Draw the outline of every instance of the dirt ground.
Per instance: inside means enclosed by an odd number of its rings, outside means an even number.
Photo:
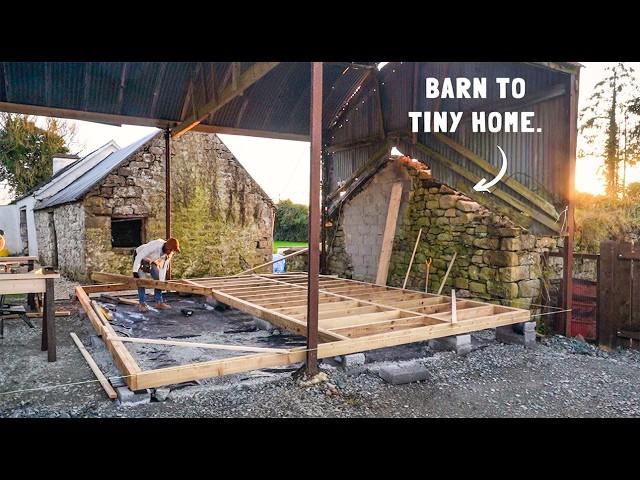
[[[463,357],[450,352],[430,352],[425,343],[368,352],[366,365],[345,370],[332,361],[322,362],[321,369],[328,374],[328,381],[309,387],[301,387],[293,377],[296,365],[204,380],[165,392],[166,400],[134,405],[109,401],[68,334],[75,332],[108,375],[118,375],[100,342],[91,338],[93,331],[86,317],[78,313],[78,303],[68,302],[59,306],[73,310],[73,316],[58,318],[58,362],[48,364],[45,352],[40,351],[40,323],[37,319],[33,330],[20,320],[7,320],[4,338],[0,343],[0,417],[423,417],[640,417],[640,352],[628,350],[607,353],[587,344],[557,336],[542,340],[533,351],[520,346],[499,344],[495,341],[493,330],[474,333],[475,350]],[[427,381],[403,385],[389,385],[376,374],[385,364],[421,361],[431,373]],[[136,352],[142,363],[153,360],[171,364],[176,360],[163,352],[146,348]],[[279,335],[246,328],[253,342],[271,342]],[[282,334],[281,343],[296,344],[300,339]],[[224,317],[227,324],[237,324],[238,319]],[[202,354],[190,356],[188,360],[206,359]]]

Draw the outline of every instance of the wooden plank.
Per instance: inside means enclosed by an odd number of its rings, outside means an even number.
[[[616,303],[619,294],[616,290],[615,279],[615,266],[618,261],[617,256],[617,243],[613,241],[605,241],[600,243],[600,265],[598,279],[598,317],[597,328],[598,332],[597,337],[599,345],[612,349],[616,348],[618,341],[617,336],[618,326],[616,323],[617,312],[616,311]]]
[[[105,340],[105,343],[119,369],[124,375],[124,380],[130,388],[136,390],[136,376],[141,370],[137,363],[131,354],[126,348],[122,342]],[[76,297],[89,318],[97,333],[104,339],[108,337],[116,337],[117,335],[107,320],[94,311],[90,300],[88,296],[79,285],[76,289]]]
[[[34,256],[11,256],[7,257],[3,256],[0,256],[0,264],[7,263],[17,263],[26,265],[31,261],[38,262],[38,257]]]
[[[427,297],[414,299],[402,300],[396,300],[384,303],[391,307],[405,308],[403,309],[411,310],[415,308],[443,303],[449,303],[448,301],[449,297],[445,296],[432,296],[428,298]]]
[[[391,192],[381,250],[379,258],[377,274],[375,283],[379,285],[386,285],[390,260],[396,228],[397,219],[400,207],[403,185],[399,182],[393,184]]]
[[[309,142],[309,135],[305,134],[299,134],[261,130],[247,129],[234,127],[210,125],[206,125],[201,123],[192,129],[194,131],[210,133],[217,133],[233,135],[250,136],[264,138],[277,139]]]
[[[92,279],[96,281],[124,283],[131,288],[145,287],[146,288],[155,288],[164,290],[203,295],[207,296],[211,294],[211,288],[207,287],[198,287],[177,282],[170,282],[148,279],[141,279],[118,274],[114,274],[102,272],[96,272],[92,274]]]
[[[361,306],[360,302],[356,300],[340,300],[342,301],[335,302],[321,303],[319,306],[319,312],[321,313],[325,312],[328,313],[332,311],[339,310],[340,311]],[[292,315],[299,314],[306,314],[306,304],[298,307],[284,307],[277,309],[273,309],[276,311],[280,311],[283,313]]]
[[[57,317],[70,316],[71,312],[67,310],[61,310],[59,311],[55,311],[55,316]],[[29,312],[25,315],[29,318],[42,318],[42,312]]]
[[[450,324],[433,325],[389,332],[357,338],[318,344],[318,358],[325,358],[420,341],[454,335],[527,321],[530,317],[529,311],[514,312],[495,320],[490,317],[480,318],[476,323],[460,322],[454,325]],[[137,388],[152,388],[164,385],[212,377],[289,364],[304,361],[306,351],[302,348],[293,350],[288,354],[258,354],[186,365],[146,371],[137,375]]]
[[[422,232],[422,228],[420,228],[414,247],[410,261],[407,270],[403,284],[402,288],[405,289],[413,263],[416,252],[416,251],[418,247]]]
[[[230,306],[273,323],[290,331],[306,336],[306,322],[298,320],[292,317],[240,299],[226,294],[223,291],[214,289],[212,293],[215,299]],[[344,337],[319,328],[318,330],[320,340],[325,341],[332,341],[344,339]]]
[[[457,251],[455,251],[453,256],[449,264],[438,291],[437,294],[440,295],[445,285],[453,265],[457,256]]]
[[[308,247],[303,249],[295,252],[284,256],[277,260],[273,260],[241,272],[236,275],[241,275],[252,272],[260,268],[271,265],[280,261],[308,252]]]
[[[287,349],[269,348],[238,345],[215,344],[167,340],[159,339],[128,337],[108,337],[108,340],[113,341],[118,341],[127,343],[146,344],[151,344],[182,347],[236,351],[257,352],[288,353],[291,352]]]
[[[226,87],[218,96],[218,98],[213,99],[201,106],[196,106],[196,111],[172,130],[172,138],[176,139],[202,122],[210,115],[214,113],[226,105],[252,85],[258,81],[277,66],[280,62],[256,62],[239,77],[237,81]]]
[[[359,314],[347,316],[336,317],[325,319],[320,323],[324,329],[332,329],[355,326],[363,324],[368,324],[377,321],[384,321],[401,318],[402,314],[399,310],[388,310],[384,311],[365,314]]]
[[[102,323],[100,319],[97,315],[92,306],[90,299],[81,286],[75,287],[76,297],[77,298],[88,317],[97,334],[104,337],[104,329]]]
[[[108,397],[112,400],[115,400],[117,398],[117,394],[95,362],[89,353],[79,339],[75,333],[71,332],[70,335],[82,355],[85,359],[94,374],[103,388]]]
[[[365,324],[334,329],[332,331],[336,332],[351,338],[357,338],[371,335],[423,327],[429,325],[442,324],[443,322],[436,321],[423,316],[416,316],[414,317],[406,317],[397,319],[377,321]]]
[[[131,289],[128,284],[122,283],[115,283],[113,284],[108,284],[88,285],[82,286],[83,290],[88,294],[106,292],[119,291],[123,291]]]
[[[4,273],[0,278],[0,294],[15,294],[38,293],[44,293],[46,289],[45,279],[25,279],[21,280],[6,278]]]

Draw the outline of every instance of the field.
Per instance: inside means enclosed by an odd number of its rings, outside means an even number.
[[[273,244],[273,252],[276,253],[278,249],[278,248],[287,247],[307,247],[309,243],[305,242],[284,241],[278,240],[280,241],[274,241]]]

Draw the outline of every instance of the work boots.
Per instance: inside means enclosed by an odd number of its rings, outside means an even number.
[[[156,308],[159,310],[164,310],[173,308],[168,304],[163,302],[156,302],[154,306]]]
[[[145,304],[139,304],[138,307],[138,312],[145,313],[149,311],[149,309],[147,305]]]

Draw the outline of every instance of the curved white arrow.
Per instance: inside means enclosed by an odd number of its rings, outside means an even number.
[[[497,184],[505,174],[507,169],[507,159],[505,154],[502,148],[498,144],[497,148],[499,149],[502,156],[502,166],[496,177],[491,181],[487,183],[487,179],[483,178],[473,187],[474,190],[479,191],[489,191],[489,188]]]

